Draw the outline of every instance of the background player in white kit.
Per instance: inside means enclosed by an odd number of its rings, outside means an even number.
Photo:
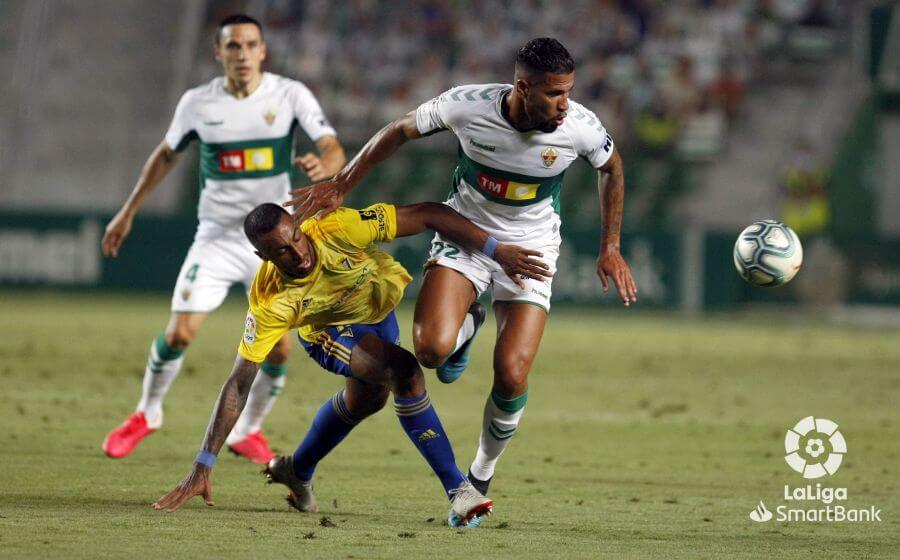
[[[620,253],[620,233],[624,192],[623,163],[606,129],[592,112],[568,98],[574,84],[574,62],[565,47],[553,38],[531,40],[517,52],[514,85],[490,84],[461,86],[450,90],[382,128],[334,179],[294,192],[298,218],[327,213],[340,206],[344,196],[377,163],[391,156],[404,142],[450,129],[460,140],[460,159],[453,176],[453,191],[446,203],[492,235],[483,251],[488,254],[497,242],[512,242],[542,252],[543,267],[554,273],[560,242],[559,198],[565,169],[580,156],[598,170],[601,188],[602,226],[597,272],[606,291],[611,278],[625,306],[636,301],[636,288],[629,268]],[[426,274],[416,307],[413,332],[415,355],[424,366],[437,368],[440,380],[450,383],[465,370],[472,338],[484,320],[485,312],[475,298],[490,291],[499,328],[494,354],[494,384],[485,406],[479,448],[468,474],[473,484],[485,495],[497,461],[518,426],[527,400],[527,377],[541,338],[550,305],[551,278],[542,281],[522,278],[524,286],[518,286],[491,261],[435,236]]]
[[[242,222],[250,210],[264,202],[282,202],[288,196],[292,163],[299,165],[316,182],[333,175],[346,162],[344,152],[315,97],[302,83],[260,70],[267,53],[259,22],[239,13],[221,21],[214,42],[215,57],[222,65],[225,75],[184,93],[166,136],[147,160],[132,194],[107,227],[102,243],[104,255],[115,257],[128,234],[138,207],[174,166],[181,151],[194,139],[199,139],[201,187],[198,230],[177,279],[172,301],[172,315],[164,333],[154,339],[145,371],[143,393],[135,412],[121,425],[108,434],[102,445],[108,457],[126,457],[143,438],[162,426],[162,399],[182,366],[184,349],[192,342],[206,315],[220,306],[232,284],[241,283],[248,289],[261,262],[242,232]],[[290,339],[286,336],[270,353],[254,383],[246,407],[226,442],[232,450],[256,462],[265,463],[274,456],[261,432],[261,424],[284,385],[285,362],[290,352]],[[309,153],[293,161],[294,131],[298,123],[315,143],[321,156]]]

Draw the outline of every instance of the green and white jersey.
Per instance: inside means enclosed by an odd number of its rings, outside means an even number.
[[[448,204],[499,240],[520,242],[559,237],[559,198],[565,171],[579,156],[585,158],[595,169],[605,164],[613,152],[613,141],[602,124],[592,112],[580,104],[570,100],[570,108],[562,124],[550,133],[537,131],[521,132],[512,127],[501,114],[501,100],[514,86],[506,84],[483,84],[456,87],[421,105],[416,112],[417,127],[420,133],[429,134],[449,129],[459,138],[460,158],[452,179],[452,192]]]
[[[238,99],[224,89],[224,79],[220,77],[186,92],[179,102],[165,139],[168,146],[177,152],[183,151],[194,138],[200,142],[200,193],[198,238],[211,238],[230,233],[240,234],[244,217],[257,205],[267,202],[283,202],[289,199],[290,178],[293,156],[293,134],[298,123],[313,141],[327,135],[335,135],[318,102],[308,88],[300,82],[270,73],[264,73],[261,83],[253,93],[244,98]]]

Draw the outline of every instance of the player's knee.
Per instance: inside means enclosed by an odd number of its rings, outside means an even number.
[[[371,402],[371,406],[370,410],[369,415],[374,414],[384,408],[387,402],[388,397],[390,392],[387,388],[383,388],[383,390],[372,397]]]
[[[398,396],[407,396],[411,393],[415,393],[419,392],[424,384],[424,376],[417,360],[418,359],[406,350],[401,350],[391,357],[390,375],[392,391]]]
[[[528,354],[514,352],[507,355],[495,357],[494,364],[495,374],[494,385],[494,389],[500,396],[505,398],[514,396],[520,394],[523,389],[527,387],[527,380],[531,364],[531,358]]]
[[[448,355],[452,352],[455,341],[455,337],[428,334],[415,328],[414,333],[414,344],[415,358],[425,367],[432,368],[436,368],[443,364]]]
[[[391,357],[391,363],[390,372],[393,381],[406,381],[423,376],[416,357],[407,351],[403,350]]]
[[[292,352],[291,337],[284,337],[272,348],[266,360],[275,364],[281,364],[287,361]]]

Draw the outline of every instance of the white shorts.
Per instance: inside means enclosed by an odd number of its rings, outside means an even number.
[[[497,262],[478,251],[470,252],[442,238],[439,234],[435,234],[426,267],[437,265],[452,269],[460,273],[472,283],[479,296],[489,290],[493,302],[517,302],[535,304],[549,313],[552,290],[552,278],[538,280],[522,277],[525,287],[521,288],[506,274]],[[549,239],[518,243],[522,247],[539,251],[543,256],[538,259],[547,264],[551,273],[556,274],[556,264],[559,254],[560,240],[559,235]]]
[[[253,248],[241,231],[240,235],[225,235],[212,239],[195,239],[189,250],[179,273],[172,298],[171,311],[176,312],[185,312],[208,313],[220,307],[233,283],[242,283],[248,292],[256,272],[262,261],[254,252]]]

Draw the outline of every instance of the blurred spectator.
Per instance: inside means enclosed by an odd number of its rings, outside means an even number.
[[[710,88],[710,92],[715,101],[724,111],[726,117],[732,121],[738,117],[745,92],[745,85],[743,80],[739,77],[735,65],[729,61],[725,61],[722,65],[718,78],[714,81]]]
[[[700,104],[701,92],[694,78],[693,63],[687,56],[682,55],[678,58],[670,76],[661,83],[661,92],[668,111],[685,116],[690,114],[696,110]]]
[[[806,12],[800,20],[798,24],[808,27],[818,27],[827,28],[834,27],[833,13],[829,8],[828,3],[824,0],[812,0],[809,5]]]
[[[826,189],[826,169],[820,162],[813,142],[807,138],[801,138],[796,145],[792,163],[781,173],[781,184],[785,193],[784,213],[783,220],[802,237],[823,232],[828,225],[830,217],[830,207]]]
[[[726,121],[723,110],[714,102],[712,94],[707,91],[702,94],[697,109],[684,117],[678,144],[678,152],[686,160],[699,162],[712,160],[722,152],[724,148]]]
[[[678,120],[665,102],[661,95],[657,94],[653,98],[647,108],[638,114],[636,126],[636,137],[642,150],[650,155],[661,155],[670,151],[674,146],[678,131]]]

